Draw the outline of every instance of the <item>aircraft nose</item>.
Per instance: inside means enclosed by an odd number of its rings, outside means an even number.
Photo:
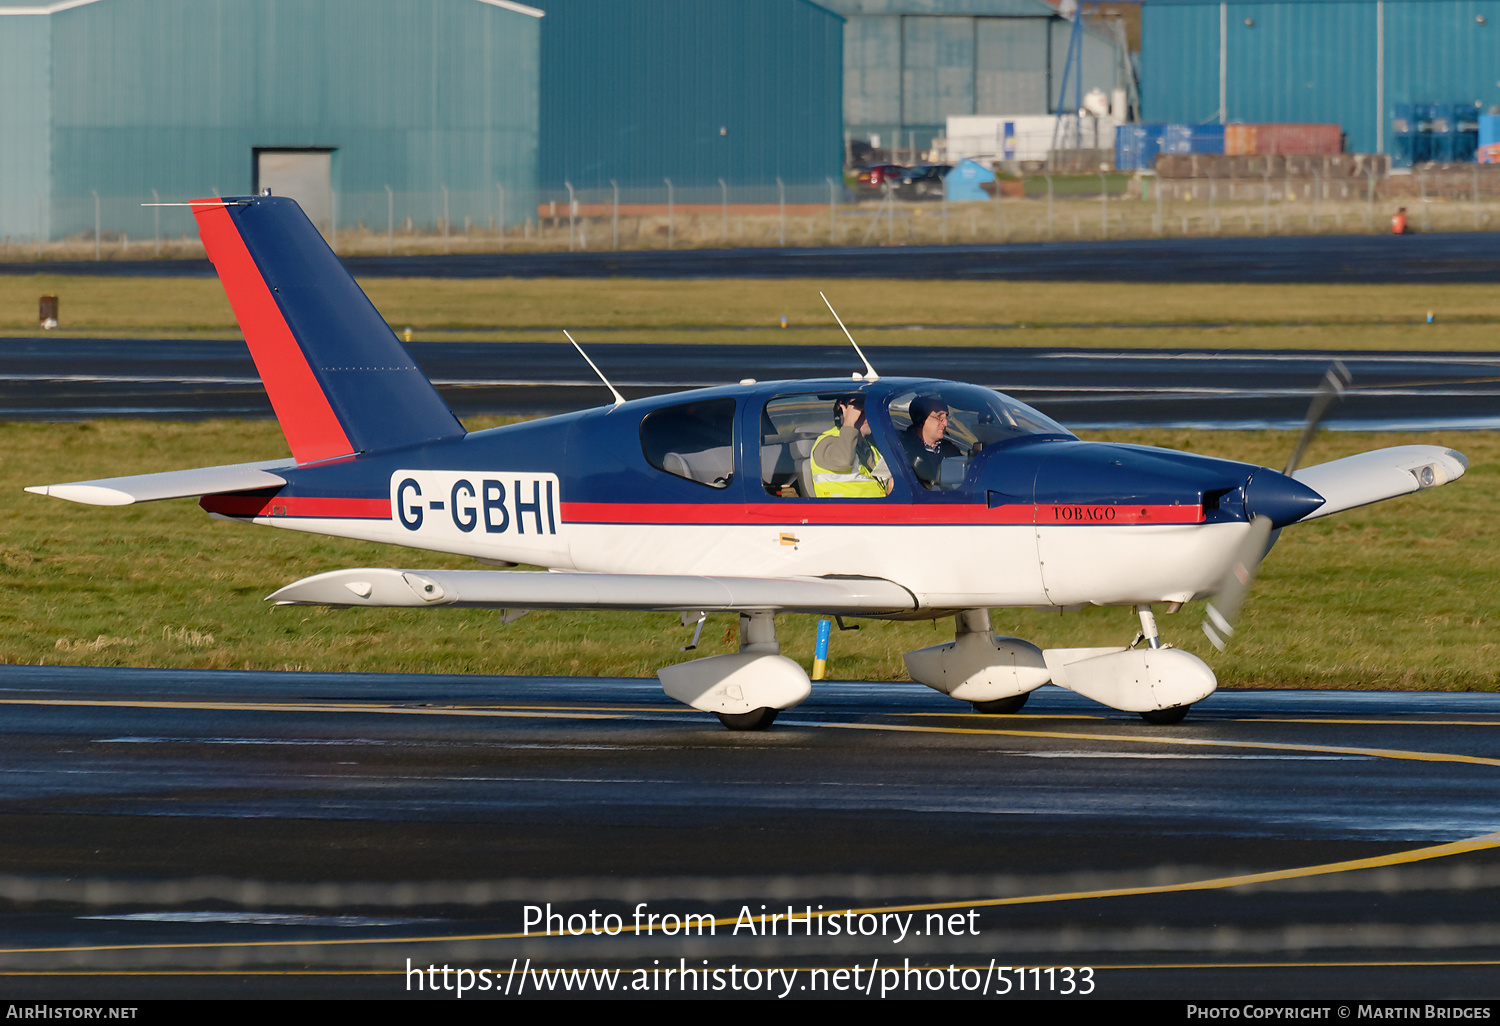
[[[1251,475],[1244,487],[1244,506],[1247,517],[1266,516],[1276,528],[1281,528],[1304,518],[1325,503],[1324,497],[1312,489],[1288,476],[1267,468],[1260,468]]]

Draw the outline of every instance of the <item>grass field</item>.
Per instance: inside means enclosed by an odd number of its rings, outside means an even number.
[[[1481,285],[1403,285],[1393,286],[1171,285],[839,280],[600,281],[369,279],[361,284],[397,332],[410,325],[419,339],[561,338],[560,328],[578,329],[591,345],[618,341],[841,343],[842,338],[817,293],[825,290],[847,322],[869,345],[1098,346],[1219,349],[1301,347],[1348,349],[1485,350],[1495,348],[1500,312],[1493,287]],[[62,329],[56,335],[144,337],[239,336],[218,280],[38,276],[0,276],[0,334],[37,334],[37,298],[44,293],[60,296]]]
[[[486,611],[275,609],[260,600],[278,586],[312,573],[355,566],[475,567],[465,559],[213,521],[189,499],[109,509],[86,507],[21,492],[25,485],[275,457],[286,450],[273,422],[154,423],[102,422],[71,425],[0,423],[0,507],[7,525],[0,552],[0,662],[212,668],[626,675],[645,676],[678,659],[690,632],[671,614],[537,612],[506,626]],[[1500,435],[1487,433],[1427,438],[1329,433],[1315,441],[1308,463],[1389,444],[1426,440],[1455,446],[1472,458],[1470,474],[1453,486],[1288,529],[1263,569],[1234,648],[1220,656],[1199,632],[1200,608],[1161,618],[1165,639],[1207,658],[1225,686],[1494,690],[1500,683],[1493,584],[1500,576],[1500,535],[1493,508],[1500,477]],[[900,653],[951,638],[951,620],[910,624],[867,622],[861,631],[834,635],[830,674],[851,679],[904,679]],[[1052,647],[1125,643],[1137,626],[1128,609],[1101,609],[1072,614],[996,610],[995,628]],[[1094,435],[1280,465],[1293,439],[1279,433],[1133,431]],[[810,666],[815,619],[806,615],[778,619],[786,654]],[[733,650],[734,617],[716,614],[706,627],[701,655]]]

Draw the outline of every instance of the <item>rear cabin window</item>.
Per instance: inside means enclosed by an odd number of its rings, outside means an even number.
[[[641,421],[640,436],[644,456],[650,465],[669,474],[713,488],[726,488],[733,479],[735,400],[726,398],[685,404],[654,411]]]

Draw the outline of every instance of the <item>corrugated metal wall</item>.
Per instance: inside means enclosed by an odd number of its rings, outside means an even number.
[[[842,19],[807,0],[637,0],[626,3],[602,3],[597,0],[559,0],[547,3],[542,32],[541,147],[540,178],[545,188],[607,188],[612,178],[623,187],[662,188],[664,177],[685,188],[716,186],[720,177],[731,185],[772,185],[777,175],[789,184],[817,184],[840,175],[842,145],[840,132]]]
[[[531,204],[535,189],[539,20],[473,0],[107,0],[49,15],[0,17],[0,47],[20,33],[47,33],[51,78],[50,235],[92,232],[96,191],[111,210],[108,229],[144,236],[154,230],[154,213],[137,205],[155,190],[163,200],[251,191],[254,148],[331,147],[340,224],[386,225],[388,185],[405,203],[398,217],[429,225],[441,216],[440,189],[447,185],[455,202],[449,216],[484,220],[497,214],[497,181],[505,184],[513,219]],[[192,230],[186,211],[171,208],[160,213],[166,235]],[[0,186],[7,210],[28,199],[5,177]],[[0,76],[13,73],[0,56]],[[34,214],[19,220],[33,231]]]
[[[1485,110],[1500,103],[1500,0],[1352,0],[1303,0],[1299,2],[1246,2],[1226,4],[1225,95],[1227,120],[1249,122],[1324,122],[1341,124],[1352,152],[1392,152],[1391,115],[1395,103],[1479,102]],[[1151,0],[1143,9],[1143,116],[1149,120],[1201,122],[1218,118],[1221,4],[1178,0]],[[1383,15],[1383,56],[1378,42],[1378,23]]]
[[[865,140],[879,134],[883,148],[928,147],[933,136],[943,134],[948,115],[1051,114],[1057,105],[1072,25],[1040,0],[823,0],[824,5],[845,16],[844,122],[851,135]],[[1083,42],[1083,92],[1097,87],[1109,91],[1118,85],[1119,62],[1112,41],[1086,30]]]
[[[42,17],[0,16],[0,113],[0,236],[31,239],[46,231],[46,203],[50,157],[51,56],[48,20]]]

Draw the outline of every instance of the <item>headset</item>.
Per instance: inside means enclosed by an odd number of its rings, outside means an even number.
[[[855,405],[862,413],[865,405],[865,396],[861,393],[846,393],[835,400],[832,417],[834,426],[840,429],[844,426],[843,419],[843,406],[848,405]]]

